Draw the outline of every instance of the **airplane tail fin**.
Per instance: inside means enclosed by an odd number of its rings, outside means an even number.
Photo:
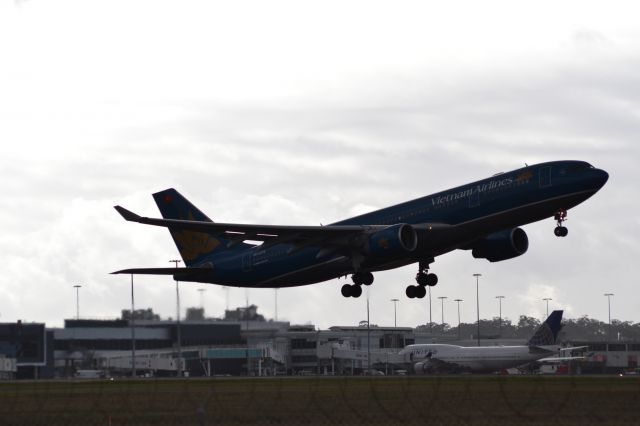
[[[532,338],[528,342],[528,346],[547,346],[555,344],[559,332],[562,327],[561,323],[563,312],[562,310],[554,310],[536,331]]]
[[[200,264],[214,252],[226,250],[228,241],[223,235],[191,231],[169,227],[170,233],[180,253],[185,265],[189,267]],[[153,194],[154,199],[164,219],[190,220],[191,221],[214,222],[190,202],[175,189],[171,188]]]

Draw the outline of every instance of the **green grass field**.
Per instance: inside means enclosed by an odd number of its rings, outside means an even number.
[[[238,379],[232,378],[175,380],[147,379],[143,380],[83,381],[0,382],[0,425],[169,425],[270,424],[281,425],[351,424],[526,425],[640,425],[640,377],[554,377],[458,376],[454,377],[323,377]]]

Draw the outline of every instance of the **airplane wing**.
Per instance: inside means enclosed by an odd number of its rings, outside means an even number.
[[[176,229],[181,229],[217,235],[225,234],[232,239],[233,243],[239,243],[245,240],[251,240],[262,241],[275,240],[279,243],[285,242],[302,243],[303,245],[325,243],[340,245],[346,245],[352,242],[349,238],[364,232],[373,232],[383,229],[390,225],[335,225],[313,226],[283,225],[265,225],[225,223],[185,220],[150,218],[140,216],[120,206],[115,206],[115,208],[125,220],[145,224]],[[420,236],[440,234],[443,230],[449,230],[456,227],[451,225],[437,223],[435,224],[427,224],[411,225]]]
[[[585,349],[589,347],[587,346],[579,346],[575,347],[568,347],[560,348],[559,351],[562,352],[572,351],[576,350]]]
[[[181,276],[192,275],[205,272],[210,272],[212,268],[200,267],[181,267],[177,268],[173,267],[168,267],[166,268],[137,268],[121,270],[110,273],[113,274],[132,274],[155,275],[174,275]]]
[[[583,356],[567,357],[562,357],[558,356],[558,357],[553,356],[555,357],[550,357],[538,359],[536,362],[538,363],[553,364],[560,363],[566,361],[576,360],[580,359],[584,359],[587,358]]]

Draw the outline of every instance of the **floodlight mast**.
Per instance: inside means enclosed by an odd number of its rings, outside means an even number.
[[[179,286],[179,282],[176,278],[175,282],[176,284],[176,314],[177,312],[176,323],[177,345],[178,350],[177,373],[177,377],[182,377],[182,359],[181,342],[180,319],[180,303]],[[182,260],[174,259],[168,261],[171,263],[175,263],[175,267],[178,268],[178,264]]]
[[[400,300],[396,298],[394,298],[389,301],[392,301],[394,305],[394,327],[397,327],[397,302]]]
[[[136,365],[135,342],[135,317],[134,312],[135,314],[134,295],[134,283],[133,274],[131,274],[131,309],[130,322],[131,328],[132,350],[132,364],[131,377],[134,378],[136,377]]]
[[[611,335],[611,307],[610,300],[613,295],[615,294],[611,293],[605,293],[604,296],[606,296],[608,300],[608,329],[607,334],[608,334],[607,338],[608,342],[609,342],[611,338],[610,333]]]
[[[479,277],[483,275],[479,273],[476,273],[472,276],[476,277],[477,303],[477,346],[480,346],[480,327],[479,306]]]
[[[78,284],[73,286],[76,290],[76,320],[79,320],[79,288],[81,288],[83,286]]]
[[[502,322],[501,305],[502,299],[506,298],[505,297],[505,296],[500,295],[495,297],[499,300],[499,337],[501,337],[501,326]]]
[[[441,296],[437,298],[441,300],[441,323],[443,327],[443,333],[444,331],[444,300],[448,298],[447,296]]]
[[[546,317],[550,316],[549,315],[548,309],[549,303],[550,300],[554,300],[551,298],[544,298],[541,300],[546,301]]]
[[[460,312],[460,302],[464,300],[462,299],[455,299],[453,300],[457,302],[458,321],[458,339],[460,342],[461,338],[461,332],[460,325],[461,327]]]

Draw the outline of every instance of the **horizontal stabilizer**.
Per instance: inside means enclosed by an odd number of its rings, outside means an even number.
[[[132,274],[155,275],[184,275],[196,273],[200,273],[211,272],[213,268],[183,268],[167,267],[165,268],[139,268],[127,269],[113,272],[110,274]]]
[[[134,221],[136,222],[140,220],[140,216],[120,206],[114,206],[114,207],[123,218],[128,221]]]

